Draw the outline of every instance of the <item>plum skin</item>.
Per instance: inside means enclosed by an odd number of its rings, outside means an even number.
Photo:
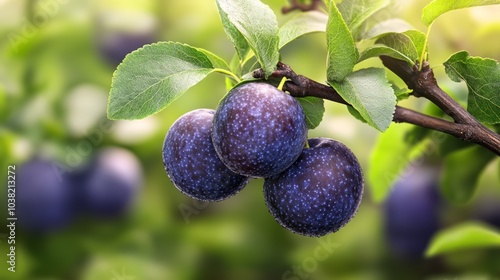
[[[354,155],[345,145],[332,139],[320,138],[308,139],[310,148],[304,149],[300,156],[292,166],[282,173],[265,179],[264,188],[265,200],[269,210],[276,220],[284,227],[296,233],[308,236],[321,236],[337,231],[353,218],[359,207],[362,197],[364,186],[362,171],[358,161]]]
[[[150,44],[156,42],[153,32],[150,31],[145,33],[137,33],[115,32],[104,37],[102,34],[102,38],[98,38],[98,49],[102,56],[111,64],[116,67],[120,64],[127,54],[147,44]]]
[[[56,229],[60,229],[68,224],[73,219],[73,213],[71,205],[71,182],[65,177],[59,177],[53,161],[35,159],[27,162],[20,167],[17,175],[16,196],[16,213],[18,217],[20,225],[27,230],[40,231],[51,231]]]
[[[440,198],[437,190],[439,175],[435,167],[422,165],[424,166],[411,166],[406,172],[393,186],[393,190],[387,199],[384,206],[384,229],[388,243],[391,248],[397,255],[407,258],[420,258],[424,252],[430,240],[439,228],[439,218]]]
[[[215,149],[223,163],[230,169],[239,174],[251,177],[267,177],[278,174],[290,166],[299,156],[305,144],[307,137],[307,129],[303,109],[297,100],[273,86],[262,82],[253,82],[241,85],[232,89],[220,104],[214,116],[212,138]]]
[[[180,117],[171,127],[166,136],[163,147],[163,161],[165,169],[169,177],[177,189],[189,196],[196,199],[206,201],[219,201],[227,198],[239,192],[248,182],[249,178],[240,175],[233,172],[226,167],[219,158],[216,153],[211,139],[212,123],[215,111],[207,109],[199,109],[187,113]]]
[[[140,162],[134,154],[125,149],[109,147],[99,150],[90,163],[81,174],[74,174],[81,180],[78,194],[82,210],[94,216],[104,218],[115,218],[123,215],[128,211],[142,186],[142,168]]]

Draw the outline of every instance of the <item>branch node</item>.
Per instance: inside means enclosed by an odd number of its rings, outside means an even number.
[[[410,89],[414,90],[413,95],[417,97],[424,97],[429,98],[429,93],[433,94],[427,89],[437,87],[437,82],[435,78],[432,70],[430,67],[428,62],[424,61],[420,71],[417,64],[413,68],[413,73],[409,81],[408,86]]]

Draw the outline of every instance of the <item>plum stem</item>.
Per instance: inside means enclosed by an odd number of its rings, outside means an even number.
[[[233,73],[227,70],[220,68],[214,68],[214,71],[225,75],[231,78],[237,83],[238,83],[242,81]]]
[[[283,91],[283,87],[285,83],[287,80],[287,78],[286,77],[282,77],[282,78],[277,88],[279,89],[277,90]]]
[[[443,119],[434,117],[406,108],[399,106],[396,107],[393,117],[393,122],[400,123],[408,123],[446,133],[464,141],[475,143],[484,147],[490,150],[500,156],[500,135],[492,131],[483,125],[477,120],[439,87],[432,71],[427,62],[423,63],[421,71],[417,65],[413,68],[405,62],[388,57],[380,56],[385,66],[396,74],[413,90],[412,95],[426,98],[435,104],[455,121],[450,121]],[[295,97],[303,97],[310,96],[324,99],[350,106],[331,86],[325,85],[317,82],[304,76],[296,74],[289,66],[283,63],[279,62],[276,69],[271,76],[273,78],[281,78],[285,77],[289,79],[283,86],[283,90],[288,92]],[[262,69],[258,69],[253,72],[253,78],[266,78]]]

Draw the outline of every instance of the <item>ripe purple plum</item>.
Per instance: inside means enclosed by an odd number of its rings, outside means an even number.
[[[195,199],[207,201],[219,201],[227,198],[239,192],[248,182],[249,178],[235,173],[228,169],[218,157],[213,145],[211,137],[212,127],[212,123],[215,111],[207,109],[199,109],[187,113],[180,117],[171,127],[166,136],[163,147],[163,161],[165,169],[169,177],[178,190]]]
[[[142,168],[140,162],[134,154],[127,150],[113,147],[100,150],[91,161],[82,178],[80,193],[84,211],[94,216],[105,218],[113,218],[118,217],[126,213],[132,205],[142,185]]]
[[[398,181],[393,185],[393,190],[386,201],[384,210],[385,214],[385,222],[384,226],[388,243],[393,251],[398,255],[407,258],[420,258],[425,250],[430,239],[438,229],[439,225],[439,214],[440,200],[437,188],[438,180],[438,173],[436,169],[425,165],[411,166]]]
[[[308,236],[321,236],[337,231],[353,218],[357,211],[361,201],[364,187],[362,171],[358,161],[354,155],[345,145],[332,139],[320,138],[315,138],[308,141],[310,148],[304,149],[300,156],[292,166],[282,173],[265,179],[264,190],[265,200],[270,212],[282,226],[296,233]]]
[[[35,159],[27,162],[20,167],[16,177],[16,212],[19,223],[22,227],[28,230],[39,231],[49,231],[62,228],[70,222],[73,216],[73,212],[71,206],[71,197],[70,180],[60,175],[68,173],[62,173],[52,161]]]
[[[214,115],[212,138],[215,150],[224,164],[235,173],[251,177],[268,177],[282,172],[293,164],[303,150],[307,137],[307,129],[303,109],[297,100],[273,86],[262,82],[254,82],[240,85],[232,89],[222,101]]]

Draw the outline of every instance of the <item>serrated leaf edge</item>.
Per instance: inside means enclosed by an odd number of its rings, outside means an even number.
[[[111,120],[134,120],[137,118],[127,118],[122,117],[118,118],[114,117],[120,110],[112,113],[110,111],[110,107],[109,105],[113,96],[113,90],[116,76],[119,71],[123,66],[123,64],[127,61],[129,57],[135,53],[143,50],[147,48],[159,45],[179,45],[183,46],[199,51],[199,48],[194,47],[187,44],[178,42],[170,41],[162,41],[154,43],[143,45],[143,46],[127,54],[122,61],[117,67],[115,71],[113,72],[112,76],[111,87],[108,96],[108,101],[106,111],[107,118]],[[213,67],[213,63],[204,52],[199,52],[206,56],[207,59]],[[147,117],[156,113],[151,113],[153,114],[146,115],[143,117]],[[133,99],[125,103],[128,104],[133,101]],[[175,97],[172,101],[176,99]],[[207,75],[211,73],[209,72]],[[181,73],[183,72],[178,72]],[[149,88],[152,86],[148,87]]]

